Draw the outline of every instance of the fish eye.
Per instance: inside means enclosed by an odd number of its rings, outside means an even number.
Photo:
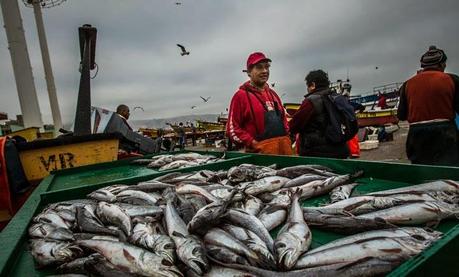
[[[170,261],[163,259],[161,262],[162,265],[167,266],[173,266],[173,262],[172,264]]]

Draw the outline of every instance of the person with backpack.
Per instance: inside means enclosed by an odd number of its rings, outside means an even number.
[[[289,123],[290,130],[293,135],[299,134],[298,147],[300,156],[310,156],[334,158],[347,158],[349,155],[349,150],[346,142],[353,137],[358,132],[358,126],[353,107],[349,103],[347,99],[333,90],[329,88],[330,82],[327,74],[322,70],[312,70],[305,78],[308,93],[305,96],[305,98],[300,107],[293,116]]]
[[[256,52],[249,55],[246,66],[246,71],[250,80],[241,85],[232,98],[229,110],[228,121],[226,127],[226,134],[232,142],[239,146],[245,147],[246,152],[252,152],[265,154],[288,155],[292,154],[291,142],[289,136],[288,125],[284,108],[280,98],[273,89],[268,86],[267,82],[269,78],[271,60],[260,52]]]

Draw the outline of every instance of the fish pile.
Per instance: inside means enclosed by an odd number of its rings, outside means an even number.
[[[386,274],[411,257],[419,253],[442,236],[440,232],[413,226],[400,227],[396,225],[422,224],[425,214],[414,217],[409,214],[412,210],[429,212],[429,220],[440,220],[451,216],[458,211],[457,200],[459,185],[453,181],[439,181],[407,188],[370,194],[363,200],[347,205],[341,203],[359,197],[350,197],[356,179],[364,174],[360,171],[350,174],[337,174],[330,169],[319,165],[301,165],[277,169],[275,165],[266,167],[248,164],[242,164],[226,170],[216,171],[204,170],[188,173],[174,172],[134,185],[113,185],[96,190],[87,195],[87,199],[79,199],[50,204],[34,218],[29,230],[31,253],[38,267],[51,267],[63,274],[80,274],[84,276],[318,276],[370,276]],[[334,228],[340,228],[342,222],[348,230],[356,222],[363,226],[351,235],[311,249],[313,233],[310,229],[328,224],[328,216]],[[300,201],[329,193],[333,204],[315,208],[301,208]],[[400,208],[399,214],[386,210]],[[275,238],[270,235],[273,230],[278,232]],[[386,197],[390,201],[375,200]],[[421,202],[415,197],[424,197]]]
[[[198,153],[188,152],[190,153],[183,153],[174,155],[168,154],[157,155],[152,157],[148,159],[140,158],[142,159],[137,159],[131,162],[133,164],[144,165],[148,168],[156,169],[160,171],[176,169],[195,166],[211,163],[224,159],[224,156],[221,158],[211,155],[202,155]]]

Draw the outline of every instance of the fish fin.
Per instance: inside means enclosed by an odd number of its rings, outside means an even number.
[[[133,263],[135,261],[135,257],[130,254],[126,249],[123,249],[123,254],[126,259],[130,262]]]

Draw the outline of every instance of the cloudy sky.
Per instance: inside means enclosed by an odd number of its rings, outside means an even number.
[[[276,83],[276,89],[285,102],[300,102],[305,91],[304,78],[309,70],[321,68],[328,72],[332,80],[345,79],[348,71],[353,87],[353,94],[365,94],[377,85],[402,81],[414,74],[419,65],[419,59],[429,45],[434,44],[445,50],[449,58],[447,71],[459,74],[459,39],[457,32],[459,13],[459,0],[422,1],[418,0],[322,0],[318,1],[294,0],[220,0],[181,0],[181,7],[169,0],[124,1],[69,0],[62,5],[43,11],[51,58],[62,116],[65,123],[71,122],[74,117],[80,76],[78,72],[79,52],[77,27],[90,23],[98,29],[96,60],[101,70],[92,82],[92,105],[112,109],[122,102],[131,107],[142,106],[145,111],[136,110],[131,114],[132,119],[160,118],[191,114],[218,113],[225,111],[234,92],[247,77],[242,71],[249,53],[262,50],[273,60],[270,81]],[[52,121],[33,11],[19,2],[43,120],[48,124]],[[0,32],[0,111],[7,112],[11,117],[20,112],[18,97],[4,28]],[[180,57],[176,43],[184,44],[191,52],[190,56]],[[211,97],[208,103],[203,103],[198,96]],[[198,108],[190,110],[194,104]]]

